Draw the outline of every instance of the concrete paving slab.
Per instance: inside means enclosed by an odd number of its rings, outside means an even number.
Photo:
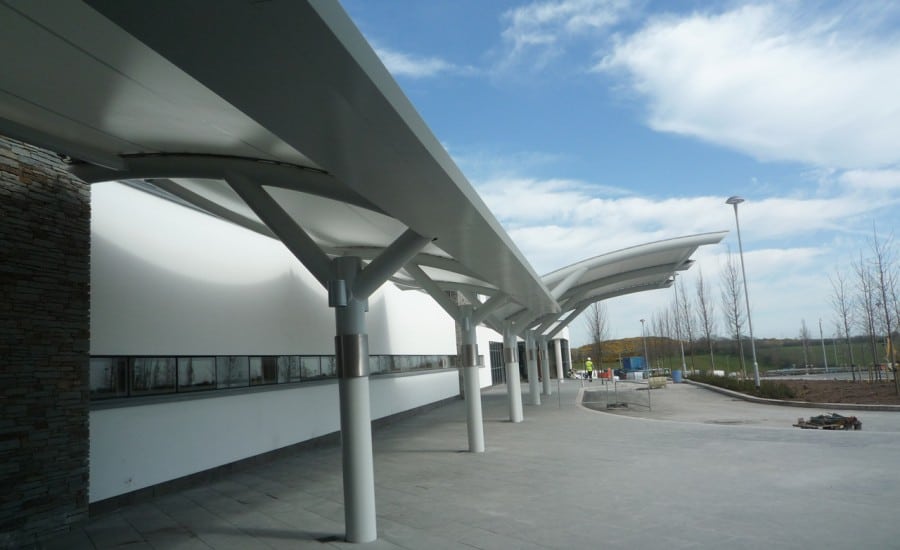
[[[97,549],[84,529],[77,529],[46,542],[41,546],[42,550],[62,550],[79,549],[92,550]]]
[[[485,425],[486,453],[458,452],[466,446],[465,407],[461,400],[376,429],[374,443],[379,541],[366,546],[343,543],[343,515],[339,452],[335,446],[309,449],[232,474],[219,481],[95,518],[68,538],[76,549],[131,543],[163,548],[384,548],[658,548],[663,549],[754,548],[892,548],[900,538],[900,527],[893,517],[900,504],[900,480],[895,465],[900,452],[900,412],[861,413],[863,432],[828,432],[793,429],[789,424],[816,411],[747,403],[683,384],[652,391],[653,410],[636,408],[607,414],[580,405],[581,383],[561,383],[562,392],[525,409],[525,420],[517,425],[506,421],[505,387],[484,392]],[[635,385],[630,398],[643,397]]]
[[[119,515],[115,515],[101,518],[94,522],[89,523],[84,530],[96,548],[101,549],[112,548],[129,545],[137,545],[144,542],[144,537],[128,523],[129,522]]]
[[[701,387],[689,384],[668,384],[666,388],[653,390],[648,401],[646,384],[627,382],[605,385],[589,385],[584,388],[583,403],[589,408],[614,414],[639,418],[685,422],[704,423],[728,426],[752,425],[796,429],[792,426],[798,418],[833,412],[846,416],[856,416],[863,421],[863,430],[900,432],[900,415],[894,411],[841,410],[833,411],[827,407],[817,408],[795,407],[752,403],[707,390]],[[607,409],[607,403],[626,403],[628,408],[616,409]]]

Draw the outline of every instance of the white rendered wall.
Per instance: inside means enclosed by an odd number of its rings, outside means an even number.
[[[395,353],[431,355],[437,354],[448,355],[457,355],[455,336],[455,321],[426,294],[419,291],[402,291],[392,284],[387,284],[382,286],[379,292],[383,302],[377,309],[370,301],[370,310],[367,321],[370,334],[369,350],[373,354]],[[393,351],[382,351],[379,346],[384,346],[388,350],[405,350],[401,352]],[[441,339],[435,338],[436,334],[446,336]]]
[[[247,458],[339,430],[339,415],[337,381],[274,390],[98,410],[90,412],[90,502],[94,502]],[[458,395],[457,374],[455,368],[444,371],[408,376],[376,376],[371,379],[372,417],[376,419]]]
[[[92,187],[91,328],[91,355],[334,354],[334,316],[323,288],[280,242],[117,183],[103,183]],[[456,354],[454,321],[423,292],[402,292],[388,283],[372,296],[368,315],[369,347],[372,354]]]
[[[327,307],[326,291],[279,242],[120,184],[108,183],[92,187],[91,355],[334,355],[334,311]],[[333,381],[277,389],[97,410],[91,412],[90,501],[97,501],[317,437],[339,429],[337,383]],[[454,322],[425,293],[400,291],[388,283],[371,297],[368,318],[369,347],[371,354],[456,355]],[[405,376],[378,376],[371,378],[372,416],[377,419],[459,394],[456,369],[438,372]]]
[[[479,374],[481,387],[488,387],[492,385],[490,346],[490,342],[503,342],[502,335],[491,329],[484,326],[479,326],[476,330],[477,350],[478,354],[483,356],[484,364],[483,368],[479,368]]]

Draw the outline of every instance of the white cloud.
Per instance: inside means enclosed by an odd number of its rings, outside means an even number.
[[[875,204],[866,196],[855,194],[845,194],[828,198],[782,197],[774,197],[761,200],[744,202],[739,208],[739,214],[742,230],[742,236],[746,241],[748,237],[755,240],[778,239],[789,241],[795,238],[821,231],[838,231],[852,228],[847,220],[862,215],[871,215],[876,209],[881,208],[882,204]]]
[[[753,250],[745,255],[755,337],[796,337],[802,319],[806,319],[808,327],[815,324],[822,317],[827,338],[832,330],[832,314],[829,299],[831,291],[827,276],[834,265],[834,250],[827,246]],[[607,302],[615,338],[639,336],[640,332],[639,318],[650,318],[674,302],[674,290],[668,288],[614,299]],[[688,271],[682,273],[687,299],[694,300],[696,295],[695,284],[700,268],[711,291],[714,307],[721,313],[719,269],[726,250],[724,246],[700,248],[694,257],[698,263]],[[574,344],[584,343],[588,333],[576,326],[573,332]],[[720,318],[715,332],[721,336],[727,332]],[[732,251],[736,253],[736,242],[732,242]],[[574,325],[582,324],[582,320],[575,320]]]
[[[718,302],[718,274],[725,251],[739,252],[732,208],[725,204],[725,196],[669,198],[638,197],[621,188],[597,186],[578,180],[525,178],[506,175],[475,183],[480,194],[538,273],[546,273],[582,259],[633,245],[702,232],[725,230],[730,232],[722,244],[700,248],[694,256],[698,264],[683,275],[690,290],[699,267],[703,269]],[[829,276],[839,264],[846,267],[871,232],[871,224],[895,199],[890,191],[873,201],[874,193],[847,185],[837,187],[838,194],[828,197],[785,196],[746,200],[739,208],[747,274],[749,279],[754,325],[758,336],[795,337],[801,317],[812,323],[821,316],[827,326],[831,318]],[[675,298],[670,288],[617,298],[608,302],[614,338],[639,335],[639,318],[648,318]],[[573,343],[583,343],[581,320],[575,320],[572,329]],[[873,174],[862,173],[845,177],[865,179]],[[877,173],[877,177],[890,179],[889,175]]]
[[[554,0],[535,2],[509,10],[502,17],[506,26],[501,33],[506,49],[503,65],[509,66],[527,59],[539,68],[545,65],[564,50],[568,42],[577,37],[606,30],[620,21],[630,8],[631,0]]]
[[[565,225],[582,222],[589,222],[593,211],[602,209],[603,200],[597,196],[620,196],[628,194],[626,190],[612,187],[590,184],[576,180],[560,179],[539,180],[534,178],[498,177],[478,186],[479,193],[497,217],[511,226],[532,225],[539,223],[553,223]]]
[[[684,197],[659,199],[635,196],[622,189],[595,185],[575,180],[499,177],[476,184],[479,193],[539,273],[548,272],[588,256],[651,241],[709,231],[734,230],[733,209],[724,203],[725,197],[717,196]],[[821,232],[852,231],[856,227],[847,220],[868,216],[884,206],[884,202],[874,202],[866,194],[846,193],[829,198],[779,197],[748,201],[742,204],[739,211],[745,245],[770,241],[786,242]]]
[[[536,172],[553,165],[566,162],[567,155],[558,153],[549,153],[537,151],[502,152],[495,150],[476,149],[471,147],[456,147],[444,144],[447,150],[469,179],[474,181],[496,179],[503,174],[510,175],[513,179],[519,174]]]
[[[597,70],[626,75],[630,86],[648,101],[648,124],[656,130],[691,136],[737,150],[764,160],[786,160],[840,168],[871,168],[900,164],[900,70],[900,37],[867,31],[865,18],[853,13],[815,14],[793,12],[799,4],[780,3],[768,5],[749,5],[719,14],[696,13],[689,16],[657,18],[634,34],[620,38],[611,53],[604,57]]]
[[[744,256],[751,282],[754,279],[779,279],[788,273],[807,271],[817,264],[830,250],[828,246],[824,245],[819,247],[764,248],[745,252]],[[718,247],[712,248],[708,247],[697,254],[699,259],[698,264],[703,268],[705,273],[716,276],[725,262],[729,250],[734,256],[739,254],[735,236]]]
[[[852,189],[863,191],[890,192],[900,190],[900,170],[853,170],[842,173],[840,177],[840,182]]]
[[[464,67],[456,65],[438,57],[424,57],[402,52],[379,46],[374,46],[375,52],[385,65],[389,72],[396,77],[424,78],[437,76],[441,74],[470,74],[475,71],[470,67]]]

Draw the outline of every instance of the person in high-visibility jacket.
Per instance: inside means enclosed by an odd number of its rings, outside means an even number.
[[[587,357],[587,359],[585,362],[586,378],[587,376],[588,380],[592,382],[593,364],[590,357]]]

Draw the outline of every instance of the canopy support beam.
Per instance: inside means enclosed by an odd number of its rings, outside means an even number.
[[[371,422],[368,338],[366,326],[366,314],[370,295],[431,241],[408,229],[366,266],[362,268],[362,259],[356,256],[344,256],[330,259],[320,247],[260,185],[237,173],[228,173],[225,179],[263,222],[313,274],[328,291],[328,304],[335,309],[335,348],[339,381],[340,416],[346,541],[363,543],[376,540],[377,532]]]

